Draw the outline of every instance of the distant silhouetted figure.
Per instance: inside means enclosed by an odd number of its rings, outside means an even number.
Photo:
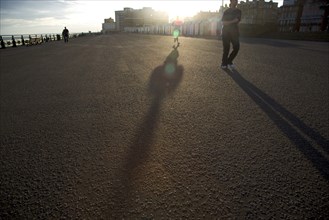
[[[239,0],[230,0],[230,8],[224,11],[223,15],[222,20],[223,27],[222,32],[223,52],[221,68],[226,69],[229,65],[229,67],[234,68],[233,61],[236,56],[238,53],[240,47],[239,38],[239,32],[238,23],[240,22],[241,18],[241,10],[237,8],[236,8],[238,1]],[[230,46],[231,42],[233,47],[233,51],[229,54],[230,50]]]
[[[64,42],[67,43],[69,38],[69,30],[65,27],[62,33],[63,39],[64,37]]]
[[[177,47],[176,48],[180,45],[178,38],[180,34],[180,29],[183,23],[181,20],[179,20],[178,16],[175,21],[173,23],[174,28],[173,32],[174,42],[173,48]],[[177,42],[177,45],[174,44]]]

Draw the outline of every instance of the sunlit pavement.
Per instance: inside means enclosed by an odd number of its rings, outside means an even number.
[[[30,47],[8,48],[0,51],[1,73],[1,94],[0,203],[1,219],[57,219],[61,218],[86,219],[217,219],[314,219],[328,218],[329,196],[329,138],[328,43],[258,39],[241,39],[241,49],[236,60],[236,70],[226,71],[219,69],[222,49],[221,41],[193,38],[180,38],[181,46],[174,50],[172,37],[130,34],[117,34],[73,39],[67,44],[56,42]]]

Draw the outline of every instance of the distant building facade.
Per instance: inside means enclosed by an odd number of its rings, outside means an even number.
[[[169,20],[168,14],[164,12],[158,11],[156,11],[149,7],[145,7],[141,9],[124,8],[124,10],[122,11],[115,11],[116,25],[116,29],[120,31],[123,31],[128,28],[135,28],[142,27],[148,27],[154,25],[160,25],[167,24]]]
[[[300,19],[300,27],[299,31],[304,32],[312,32],[323,31],[327,29],[328,28],[327,24],[324,30],[321,30],[321,26],[326,22],[328,23],[328,15],[329,14],[325,15],[325,10],[322,8],[325,7],[328,2],[327,0],[305,0],[301,18]]]
[[[116,11],[115,12],[115,16],[116,30],[119,31],[123,31],[125,24],[124,25],[125,21],[125,13],[126,13],[131,10],[134,10],[131,8],[124,8],[124,10]]]
[[[278,9],[278,4],[272,1],[258,0],[247,0],[239,3],[237,7],[242,11],[242,16],[240,24],[240,33],[245,36],[258,36],[264,34],[278,32],[311,31],[328,30],[328,21],[329,11],[328,0],[284,0],[283,5]],[[115,11],[115,22],[113,20],[105,20],[103,30],[112,30],[114,26],[117,31],[134,32],[150,34],[163,34],[168,35],[172,34],[173,28],[173,24],[169,22],[168,15],[163,12],[155,11],[151,8],[145,7],[141,9],[124,8],[124,10],[119,11]],[[181,34],[184,36],[219,36],[221,31],[222,25],[221,20],[223,13],[229,6],[225,5],[220,7],[218,11],[214,12],[200,12],[194,16],[189,18],[185,18],[181,28]]]
[[[298,13],[298,9],[299,9],[298,5],[295,3],[291,4],[285,4],[279,8],[279,20],[278,18],[279,30],[281,32],[292,32],[295,30]]]
[[[247,0],[246,2],[242,1],[238,4],[237,8],[239,8],[240,9],[242,13],[241,24],[254,24],[258,25],[273,24],[277,23],[278,17],[278,3],[272,2],[273,1],[266,2],[263,0],[255,0],[251,1]]]
[[[110,33],[114,31],[116,31],[116,26],[114,21],[115,20],[110,17],[109,19],[104,19],[104,23],[102,25],[102,33],[107,34],[105,33]]]
[[[292,3],[288,4],[287,3],[280,7],[279,14],[280,14],[279,19],[279,30],[282,32],[315,32],[328,30],[328,17],[329,13],[328,6],[328,0],[297,0]]]
[[[283,6],[291,5],[295,5],[297,0],[284,0],[283,2]]]

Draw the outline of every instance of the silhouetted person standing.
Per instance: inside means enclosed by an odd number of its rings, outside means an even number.
[[[180,44],[178,38],[180,34],[180,30],[183,23],[181,20],[179,20],[178,16],[175,21],[173,23],[174,28],[173,32],[174,42],[173,48],[177,48]],[[174,44],[177,42],[177,45]]]
[[[64,37],[64,42],[67,43],[69,38],[69,30],[65,27],[62,33],[63,39]]]
[[[224,11],[222,19],[223,29],[222,27],[222,32],[223,52],[221,68],[225,69],[228,67],[234,68],[233,61],[236,56],[238,53],[240,47],[239,36],[239,32],[238,23],[240,22],[241,18],[241,10],[236,8],[237,4],[238,4],[238,0],[230,0],[230,8]],[[230,45],[232,42],[233,49],[231,53],[229,55],[230,49]]]

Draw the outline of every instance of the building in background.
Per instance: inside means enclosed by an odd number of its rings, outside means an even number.
[[[302,15],[300,19],[300,24],[299,31],[304,32],[315,32],[328,30],[328,0],[305,0],[302,12]]]
[[[115,11],[116,26],[116,30],[123,31],[128,28],[135,28],[136,31],[140,27],[148,27],[154,25],[161,25],[168,24],[169,18],[168,14],[164,12],[160,11],[156,11],[149,7],[145,7],[141,9],[124,8],[124,10],[122,11]]]
[[[261,25],[272,24],[276,24],[278,19],[278,3],[272,2],[273,1],[266,2],[263,0],[255,0],[251,1],[247,0],[246,2],[242,1],[239,3],[237,7],[241,10],[242,13],[241,24],[250,24]]]
[[[104,23],[102,25],[102,33],[105,34],[110,33],[116,31],[116,26],[114,20],[115,19],[112,19],[111,17],[107,19],[104,19]]]
[[[125,14],[130,11],[134,9],[130,8],[126,7],[126,8],[123,9],[125,10],[115,11],[115,16],[116,30],[118,31],[122,31],[124,30],[125,22]]]
[[[295,30],[299,7],[296,1],[289,0],[285,0],[283,3],[283,7],[282,5],[279,9],[279,17],[278,21],[279,29],[280,32],[292,32]]]
[[[283,6],[291,5],[295,5],[297,1],[298,0],[284,0],[283,2]]]
[[[239,25],[240,27],[240,33],[245,36],[257,36],[266,34],[276,32],[278,27],[277,22],[278,24],[278,3],[273,2],[273,1],[255,0],[252,1],[246,0],[246,2],[242,1],[236,7],[241,10],[242,14],[241,21]]]
[[[309,32],[328,31],[328,23],[329,9],[328,5],[329,1],[327,0],[294,0],[296,1],[289,0],[285,0],[283,6],[280,7],[279,14],[280,14],[279,19],[279,30],[282,32]]]
[[[278,9],[278,4],[271,0],[267,2],[264,0],[246,0],[239,3],[237,7],[242,11],[242,16],[240,24],[239,23],[241,36],[264,36],[269,34],[278,32],[319,31],[328,31],[329,0],[284,0],[283,5]],[[125,8],[120,11],[115,11],[115,22],[111,20],[106,20],[105,22],[108,28],[102,28],[112,30],[114,22],[116,31],[135,32],[149,34],[163,34],[168,35],[172,34],[173,26],[166,13],[154,10],[148,7],[140,9]],[[222,5],[217,12],[200,12],[192,17],[185,18],[180,32],[184,36],[220,36],[222,27],[221,20],[223,13],[229,7]]]

